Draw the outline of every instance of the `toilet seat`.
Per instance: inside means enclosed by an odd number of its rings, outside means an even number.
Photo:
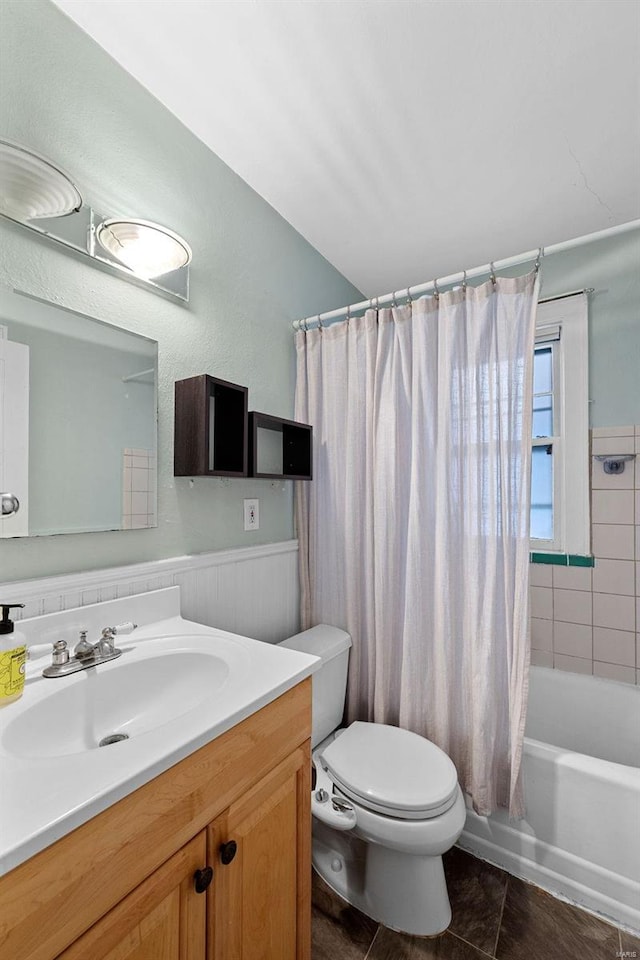
[[[451,759],[437,746],[425,738],[406,730],[384,724],[355,722],[345,730],[339,732],[335,739],[321,751],[321,761],[338,790],[356,803],[372,811],[401,820],[424,820],[436,817],[447,811],[455,802],[458,790],[457,772]]]

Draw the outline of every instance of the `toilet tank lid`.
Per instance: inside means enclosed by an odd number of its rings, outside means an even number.
[[[281,646],[292,649],[319,657],[326,662],[343,653],[351,647],[352,643],[350,635],[339,628],[324,624],[321,624],[288,638],[281,642]]]

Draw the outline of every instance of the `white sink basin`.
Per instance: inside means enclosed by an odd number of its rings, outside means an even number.
[[[126,649],[118,660],[82,671],[67,678],[49,679],[41,699],[11,718],[3,729],[1,741],[4,752],[15,756],[36,758],[62,756],[97,749],[103,739],[120,735],[121,739],[109,744],[109,749],[122,749],[128,740],[160,727],[189,712],[200,709],[205,702],[211,701],[228,681],[230,673],[248,667],[249,659],[246,651],[225,641],[217,641],[216,652],[202,650],[202,638],[183,637],[148,640],[140,650]],[[200,650],[188,649],[199,641]]]
[[[315,657],[182,619],[178,587],[170,588],[26,619],[20,624],[30,646],[65,638],[72,647],[80,630],[87,629],[90,637],[99,637],[103,626],[131,621],[140,625],[131,634],[116,638],[122,657],[64,677],[44,678],[41,673],[52,657],[46,649],[28,661],[23,698],[0,709],[0,876],[219,736],[311,674],[319,663]],[[100,748],[100,740],[117,735],[128,737]]]

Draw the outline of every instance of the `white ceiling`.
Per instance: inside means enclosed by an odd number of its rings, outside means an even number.
[[[640,100],[638,82],[640,5],[633,0],[288,0],[54,0],[71,17],[264,198],[367,296],[376,295],[640,217]]]

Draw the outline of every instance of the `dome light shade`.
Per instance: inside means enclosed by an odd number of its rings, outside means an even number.
[[[62,217],[78,210],[83,202],[81,195],[69,177],[47,159],[16,144],[0,139],[0,212],[18,221]]]
[[[177,234],[159,225],[145,220],[124,218],[114,218],[105,220],[98,225],[95,238],[108,254],[123,264],[139,277],[146,279],[152,279],[185,266],[190,263],[192,255],[189,245]]]

